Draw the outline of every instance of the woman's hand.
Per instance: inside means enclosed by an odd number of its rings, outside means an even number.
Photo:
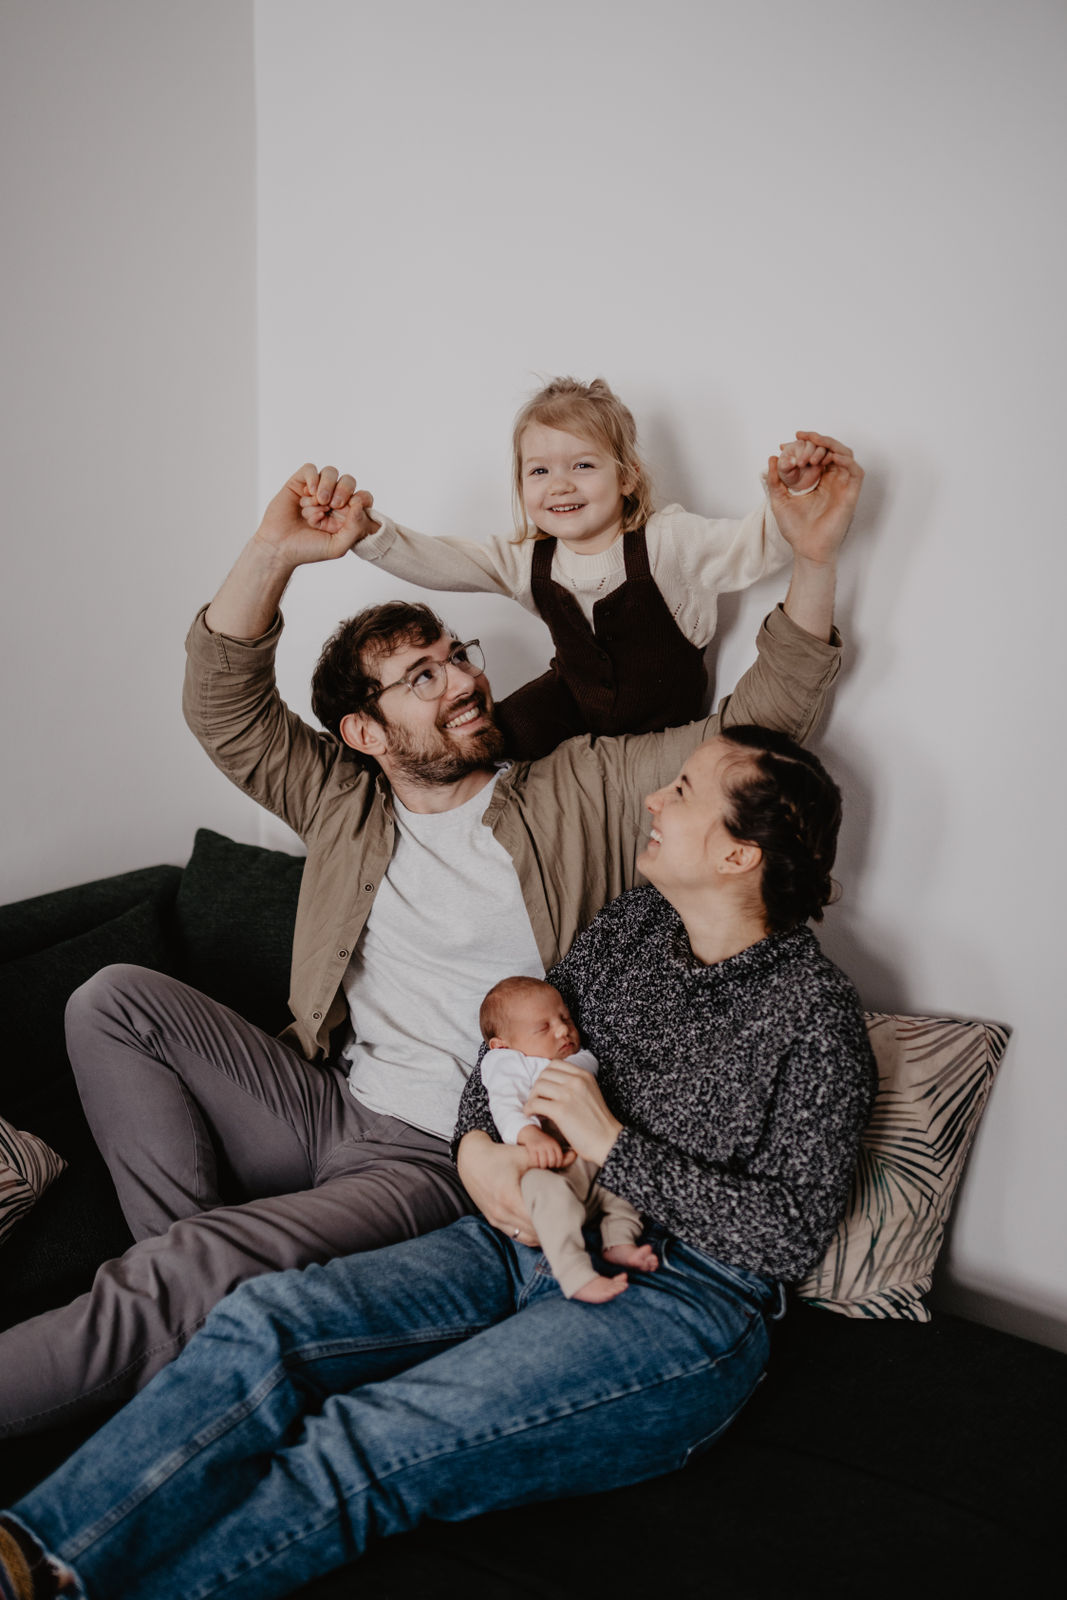
[[[590,1072],[565,1061],[552,1062],[541,1072],[524,1107],[525,1115],[549,1118],[577,1155],[598,1165],[603,1164],[623,1127],[607,1107],[596,1080]]]
[[[849,528],[862,485],[864,474],[849,448],[831,437],[811,432],[798,432],[797,440],[813,452],[806,465],[817,464],[821,472],[811,493],[798,492],[796,483],[786,483],[779,471],[779,458],[771,457],[768,462],[768,492],[775,518],[782,535],[792,548],[796,559],[818,565],[832,565]]]
[[[538,1240],[519,1188],[519,1179],[534,1163],[520,1146],[497,1144],[484,1131],[476,1130],[463,1136],[457,1154],[457,1169],[465,1188],[477,1207],[491,1224],[521,1243],[536,1247]]]

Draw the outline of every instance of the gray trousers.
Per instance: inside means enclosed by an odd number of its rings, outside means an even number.
[[[100,1267],[89,1293],[0,1334],[0,1438],[75,1419],[128,1398],[179,1352],[221,1296],[249,1277],[378,1247],[447,1225],[472,1209],[451,1161],[446,1141],[364,1108],[349,1092],[343,1068],[317,1066],[208,997],[164,975],[129,965],[105,968],[72,996],[67,1009],[68,1050],[89,1125],[108,1165],[135,1243],[125,1255]]]

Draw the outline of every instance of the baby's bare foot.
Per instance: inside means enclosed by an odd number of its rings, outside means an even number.
[[[602,1303],[614,1298],[628,1287],[628,1278],[624,1273],[610,1277],[596,1275],[570,1297],[587,1303]]]
[[[647,1244],[628,1244],[622,1243],[605,1248],[602,1253],[605,1259],[615,1264],[627,1266],[645,1272],[655,1271],[659,1264],[653,1248]]]

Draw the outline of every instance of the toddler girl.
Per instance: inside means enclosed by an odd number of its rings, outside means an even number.
[[[767,504],[740,520],[702,518],[673,504],[655,512],[647,470],[639,457],[634,417],[601,378],[587,385],[570,378],[556,378],[534,396],[517,415],[513,437],[517,538],[495,538],[486,543],[457,538],[431,538],[402,527],[374,510],[378,529],[357,544],[357,553],[395,575],[430,589],[494,592],[509,595],[547,622],[556,652],[548,672],[497,704],[497,716],[512,755],[533,759],[571,736],[646,732],[695,720],[704,710],[707,685],[703,656],[715,630],[717,596],[747,586],[785,563],[790,554]],[[824,450],[812,436],[802,435],[782,448],[777,470],[790,493],[807,493],[818,484]]]

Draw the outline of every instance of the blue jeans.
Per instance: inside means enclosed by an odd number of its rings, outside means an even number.
[[[768,1351],[767,1321],[780,1313],[779,1285],[723,1264],[675,1240],[652,1237],[662,1264],[654,1274],[631,1272],[628,1290],[604,1306],[565,1300],[539,1251],[512,1242],[472,1216],[427,1236],[366,1254],[250,1280],[218,1305],[184,1353],[13,1512],[47,1550],[73,1568],[91,1600],[197,1600],[214,1595],[270,1600],[356,1558],[373,1537],[408,1530],[425,1517],[457,1521],[493,1509],[615,1487],[672,1471],[710,1444],[735,1416],[762,1376]]]

